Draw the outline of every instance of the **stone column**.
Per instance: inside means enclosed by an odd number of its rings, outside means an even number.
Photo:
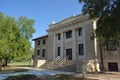
[[[61,34],[61,58],[64,58],[64,36],[62,31]]]
[[[72,32],[72,43],[73,41],[72,48],[72,56],[73,60],[77,60],[77,55],[78,57],[77,50],[77,42],[76,37],[77,33],[76,35],[76,29],[73,29]]]
[[[56,58],[56,34],[54,34],[53,45],[53,59]]]
[[[95,47],[94,45],[95,51],[95,56],[97,59],[97,40],[98,39],[94,38],[94,43]],[[96,25],[97,21],[96,23],[97,20],[94,20],[93,23],[93,29],[96,30],[97,26]],[[96,35],[96,33],[93,34]]]

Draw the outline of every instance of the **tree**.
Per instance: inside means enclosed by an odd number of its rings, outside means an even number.
[[[120,12],[120,0],[79,0],[80,3],[84,2],[82,3],[84,3],[83,8],[83,10],[82,10],[84,14],[89,14],[91,19],[97,19],[97,29],[95,31],[96,36],[93,36],[97,38],[99,42],[99,46],[101,55],[101,62],[103,62],[102,59],[103,61],[102,56],[103,58],[102,54],[102,50],[106,48],[106,44],[110,41],[113,41],[116,45],[116,46],[118,45],[119,47],[120,35],[120,14],[119,16]],[[103,64],[102,65],[103,67]]]
[[[5,62],[7,66],[7,61],[13,59],[15,59],[15,57],[21,57],[23,55],[28,54],[30,49],[31,49],[31,44],[30,40],[32,37],[32,35],[35,31],[34,26],[33,26],[35,21],[33,19],[29,19],[26,17],[20,17],[19,20],[16,20],[15,18],[8,16],[7,16],[2,13],[0,13],[0,61],[2,61],[2,58]]]
[[[102,39],[102,44],[105,45],[108,41],[112,40],[116,42],[117,43],[119,43],[120,37],[120,14],[119,16],[120,12],[120,1],[118,0],[79,0],[79,2],[84,2],[83,10],[82,10],[84,14],[90,14],[90,18],[94,19],[98,19],[97,24],[97,28],[95,32],[96,32],[96,37],[101,37]]]

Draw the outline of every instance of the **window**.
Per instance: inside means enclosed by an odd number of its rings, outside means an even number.
[[[80,55],[84,55],[84,45],[83,44],[79,44],[78,47],[79,56]]]
[[[62,39],[61,38],[61,36],[59,32],[58,34],[58,40]]]
[[[46,39],[43,39],[43,44],[46,44]]]
[[[109,41],[106,46],[107,51],[116,51],[116,43],[113,41]]]
[[[38,45],[40,45],[40,41],[38,41]]]
[[[57,51],[57,55],[60,56],[61,51],[61,47],[58,47]]]
[[[67,33],[66,31],[66,38],[71,38],[72,36],[72,31],[68,31]]]
[[[40,55],[40,50],[37,50],[37,55]]]
[[[46,50],[44,49],[42,49],[42,57],[45,57]]]
[[[79,28],[78,31],[78,36],[82,36],[83,31],[82,28]]]

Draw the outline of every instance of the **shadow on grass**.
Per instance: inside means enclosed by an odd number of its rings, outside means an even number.
[[[44,80],[37,77],[38,76],[32,75],[27,74],[25,75],[20,75],[14,76],[10,76],[4,80]]]

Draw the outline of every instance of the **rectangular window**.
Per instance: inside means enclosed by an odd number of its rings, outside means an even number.
[[[46,39],[43,39],[43,44],[46,44]]]
[[[79,44],[78,47],[79,56],[80,55],[84,55],[84,45],[83,44]]]
[[[106,47],[107,51],[116,51],[116,43],[114,41],[111,41],[107,42],[107,43]]]
[[[40,45],[40,41],[38,41],[38,45]]]
[[[72,31],[68,31],[67,33],[66,31],[66,40],[68,38],[72,38]]]
[[[57,52],[58,54],[56,55],[60,56],[61,51],[61,47],[58,47]]]
[[[40,50],[37,50],[37,55],[40,55]]]
[[[42,57],[45,57],[46,50],[44,49],[42,49]]]
[[[59,32],[58,34],[58,40],[62,39],[61,38],[61,34]]]
[[[83,30],[84,29],[80,28],[78,30],[78,36],[82,36]]]

